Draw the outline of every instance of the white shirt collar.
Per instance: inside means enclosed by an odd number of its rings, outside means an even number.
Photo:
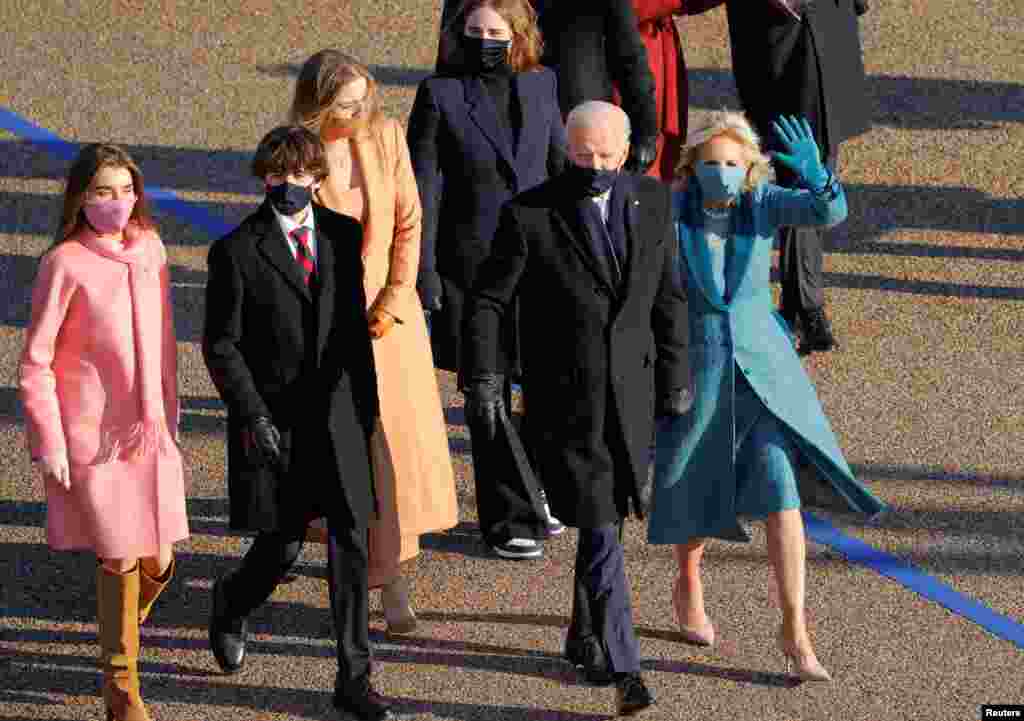
[[[300,227],[305,227],[309,228],[311,232],[315,232],[315,225],[313,209],[311,203],[307,208],[306,215],[302,223],[295,222],[291,217],[281,214],[271,203],[271,207],[286,237],[291,240],[291,232]]]

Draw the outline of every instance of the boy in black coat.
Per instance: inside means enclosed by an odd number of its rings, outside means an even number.
[[[365,306],[361,257],[362,229],[356,221],[311,203],[313,189],[328,173],[322,144],[318,137],[302,127],[281,127],[270,132],[260,143],[253,162],[253,173],[267,184],[265,203],[233,232],[215,242],[209,251],[203,352],[211,377],[228,409],[228,479],[231,527],[258,532],[240,567],[215,583],[209,632],[211,648],[223,671],[237,672],[245,660],[247,615],[267,600],[298,558],[310,519],[327,517],[330,597],[337,637],[338,669],[334,705],[364,720],[389,718],[388,704],[370,685],[368,625],[367,525],[375,503],[368,441],[377,415],[377,386]]]

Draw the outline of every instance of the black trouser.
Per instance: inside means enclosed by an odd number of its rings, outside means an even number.
[[[823,255],[826,229],[819,227],[785,227],[779,229],[780,247],[781,307],[787,315],[793,316],[824,306]],[[784,187],[800,187],[794,174],[776,162],[777,183]],[[831,171],[835,172],[838,161],[838,147],[824,160]]]
[[[328,519],[328,567],[329,593],[335,628],[340,682],[357,679],[368,672],[371,656],[368,634],[368,577],[367,530],[351,528]],[[266,601],[297,560],[305,539],[307,524],[301,524],[287,530],[259,533],[243,559],[240,568],[225,579],[224,590],[227,601],[227,613],[233,617],[245,617]]]
[[[499,545],[513,538],[525,538],[542,539],[546,537],[546,523],[540,498],[540,485],[531,468],[522,439],[511,422],[511,406],[512,384],[507,378],[503,390],[506,412],[496,437],[491,438],[486,428],[467,419],[471,440],[477,506],[480,529],[486,543],[490,545]]]
[[[605,650],[612,671],[619,673],[639,672],[639,650],[632,618],[629,583],[625,571],[623,546],[621,541],[623,524],[621,522],[593,528],[580,528],[574,576],[573,612],[568,633],[570,639],[579,639],[594,635],[600,640]]]

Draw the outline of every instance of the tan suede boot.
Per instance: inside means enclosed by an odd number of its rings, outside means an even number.
[[[101,651],[101,665],[104,674],[103,689],[107,721],[152,721],[139,694],[139,681],[137,671],[137,662],[139,651],[139,569],[137,564],[130,572],[122,574],[110,571],[101,565],[97,570],[97,589],[99,632]]]
[[[145,622],[155,602],[168,584],[174,573],[176,563],[172,557],[170,564],[161,576],[154,578],[147,573],[140,563],[139,568],[139,622],[140,626]]]

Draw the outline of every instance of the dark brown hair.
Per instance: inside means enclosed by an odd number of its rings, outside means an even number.
[[[526,72],[539,69],[543,48],[543,42],[538,24],[537,14],[528,0],[463,0],[461,5],[442,30],[441,45],[442,62],[447,72],[463,70],[467,67],[461,56],[459,38],[464,33],[466,17],[479,8],[487,7],[495,11],[509,24],[512,34],[512,40],[509,58],[509,66],[516,72]]]
[[[88,192],[97,173],[104,167],[126,168],[131,173],[136,201],[128,222],[134,222],[138,227],[151,230],[155,228],[144,190],[142,173],[130,155],[122,148],[116,145],[99,143],[88,145],[81,150],[69,169],[60,221],[55,240],[55,245],[63,242],[76,233],[87,222],[82,209]]]
[[[252,174],[262,180],[268,175],[287,175],[302,172],[310,173],[318,180],[325,178],[328,174],[323,143],[317,135],[302,126],[280,126],[267,133],[260,142],[252,162]]]
[[[381,116],[377,104],[377,84],[368,67],[353,57],[334,49],[325,49],[312,56],[303,64],[298,77],[290,113],[290,121],[318,133],[322,124],[334,103],[342,87],[360,78],[364,78],[367,83],[367,93],[365,101],[365,111],[368,115],[368,123],[371,127]]]

